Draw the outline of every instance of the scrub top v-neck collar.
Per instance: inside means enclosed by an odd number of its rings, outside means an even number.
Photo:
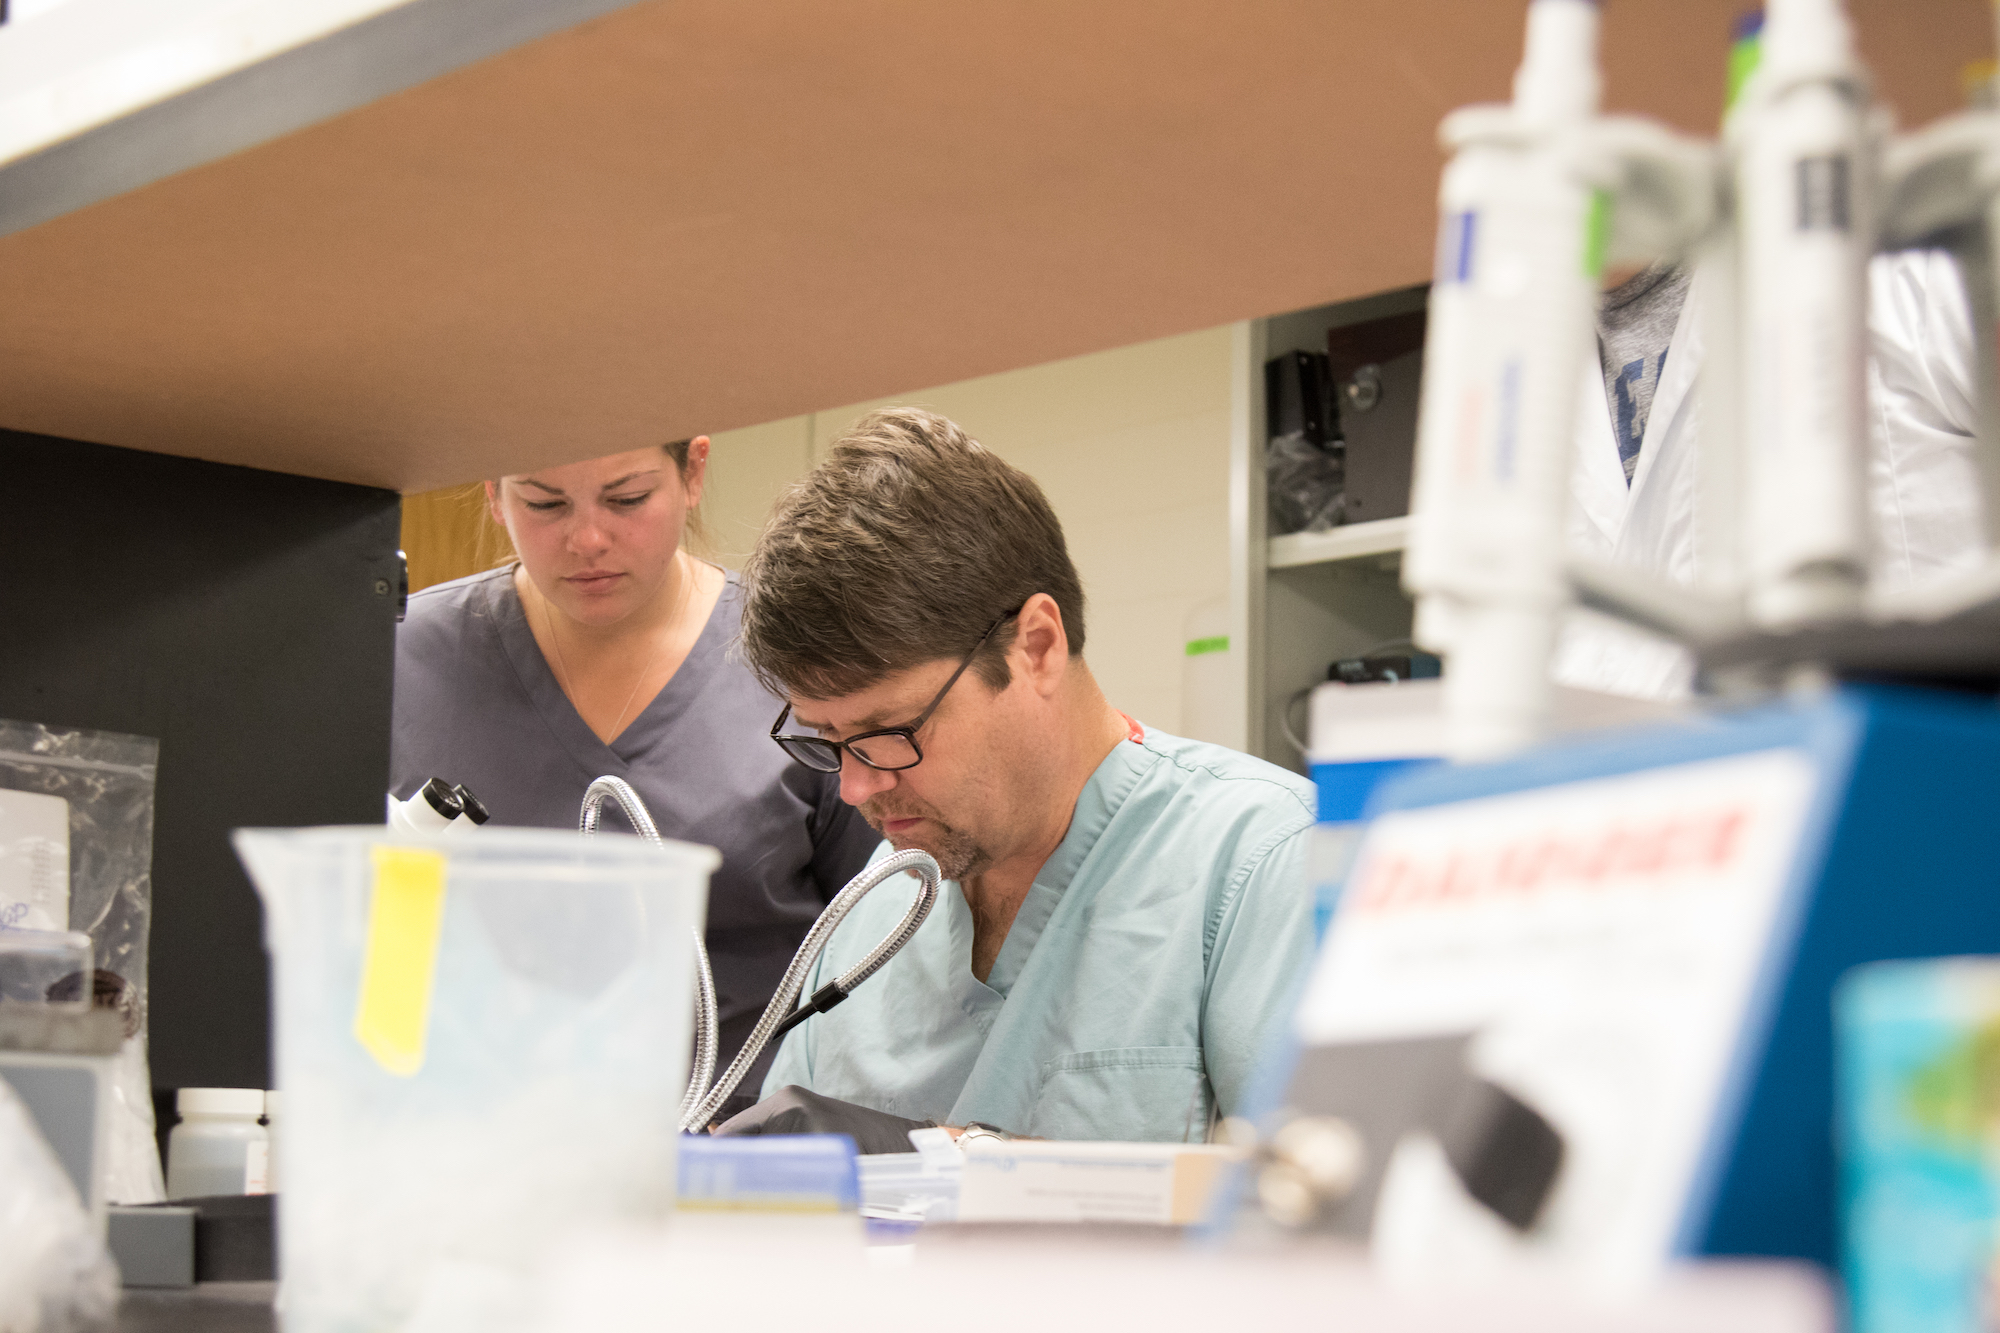
[[[1067,891],[1110,822],[1138,782],[1143,770],[1144,750],[1130,738],[1123,738],[1113,747],[1081,789],[1065,836],[1040,870],[1019,907],[984,986],[1004,1000],[1011,991]],[[970,909],[964,909],[968,932],[966,956],[970,956]],[[963,906],[963,893],[955,895]]]
[[[488,585],[489,608],[510,662],[528,698],[558,744],[589,775],[621,774],[691,707],[722,658],[721,646],[713,641],[721,621],[712,608],[686,658],[657,694],[608,745],[584,721],[563,689],[533,636],[511,570]],[[726,573],[726,584],[716,604],[736,594],[735,575]]]

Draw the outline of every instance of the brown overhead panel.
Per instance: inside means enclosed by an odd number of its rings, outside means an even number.
[[[1429,270],[1440,115],[1460,103],[1503,97],[1519,53],[1523,6],[1469,1],[1027,0],[981,5],[919,0],[654,0],[610,13],[292,133],[0,238],[0,426],[413,490],[712,431],[1421,281]],[[1605,14],[1609,102],[1707,133],[1715,123],[1732,0],[1611,1]],[[1976,0],[1916,5],[1872,0],[1856,8],[1868,54],[1909,125],[1956,106],[1958,66],[1989,50],[1987,10]]]

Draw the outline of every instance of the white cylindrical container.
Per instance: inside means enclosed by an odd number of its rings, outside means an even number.
[[[253,1154],[261,1156],[269,1150],[266,1131],[258,1122],[264,1110],[264,1091],[253,1089],[186,1088],[178,1091],[176,1105],[180,1119],[169,1135],[166,1189],[170,1199],[180,1199],[245,1194]]]
[[[1548,671],[1555,645],[1557,623],[1553,604],[1524,600],[1472,605],[1462,609],[1449,671],[1442,682],[1449,754],[1460,761],[1479,761],[1501,757],[1542,740],[1553,719],[1554,694]]]

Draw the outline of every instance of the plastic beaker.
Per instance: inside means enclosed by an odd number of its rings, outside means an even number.
[[[286,1333],[392,1329],[445,1314],[438,1302],[513,1308],[530,1264],[554,1237],[597,1222],[663,1215],[673,1206],[677,1111],[688,1073],[694,979],[691,931],[700,927],[717,852],[705,847],[543,830],[483,829],[477,837],[420,836],[368,827],[237,831],[233,840],[262,898],[273,971],[275,1068],[288,1122],[280,1145],[279,1266]]]

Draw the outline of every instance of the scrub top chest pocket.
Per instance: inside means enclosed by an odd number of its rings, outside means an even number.
[[[1204,1140],[1213,1099],[1200,1047],[1191,1046],[1139,1046],[1076,1052],[1043,1062],[1041,1089],[1020,1132],[1036,1138],[1083,1140],[1114,1138],[1149,1141],[1196,1142]]]

